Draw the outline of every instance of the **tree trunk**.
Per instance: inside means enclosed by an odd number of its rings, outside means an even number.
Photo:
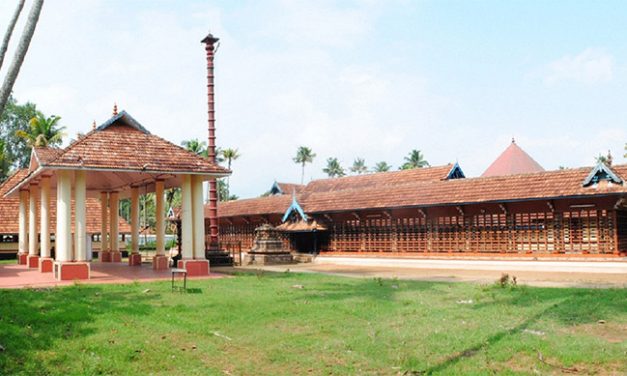
[[[19,0],[18,5],[6,31],[4,38],[0,47],[0,69],[3,63],[6,52],[14,29],[22,9],[24,5],[25,0]]]
[[[0,116],[4,111],[5,107],[14,85],[35,31],[44,1],[45,0],[34,0],[32,7],[25,25],[24,30],[12,62],[10,65],[3,83],[0,89]]]
[[[301,185],[305,184],[304,183],[304,175],[305,163],[302,163],[301,178]]]

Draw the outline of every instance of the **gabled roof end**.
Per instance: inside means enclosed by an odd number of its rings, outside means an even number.
[[[116,114],[109,119],[105,122],[96,128],[96,131],[102,131],[106,129],[115,123],[120,121],[129,126],[133,128],[146,134],[150,134],[150,132],[145,128],[136,120],[129,114],[123,109],[120,113]]]

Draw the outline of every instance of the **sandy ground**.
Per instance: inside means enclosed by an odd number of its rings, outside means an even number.
[[[394,278],[410,280],[461,282],[470,282],[482,284],[494,283],[504,273],[515,276],[519,284],[535,286],[565,287],[622,288],[627,287],[627,262],[617,262],[519,261],[433,260],[415,260],[409,264],[402,260],[390,261],[377,266],[375,262],[351,259],[322,260],[318,259],[315,263],[272,266],[247,266],[232,268],[212,268],[212,272],[231,272],[237,270],[250,270],[261,269],[269,271],[282,272],[289,270],[295,272],[316,273],[361,278]]]

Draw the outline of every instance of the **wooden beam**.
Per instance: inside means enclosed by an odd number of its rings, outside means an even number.
[[[422,210],[424,209],[418,209],[419,214],[421,214],[422,218],[425,219],[427,218],[426,209]]]
[[[499,208],[502,210],[503,214],[508,214],[508,212],[507,208],[505,204],[499,204]]]

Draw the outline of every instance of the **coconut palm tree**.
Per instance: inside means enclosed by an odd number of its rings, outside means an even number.
[[[368,169],[363,158],[356,158],[353,163],[354,164],[350,167],[350,171],[357,174],[361,174],[365,173],[369,170]]]
[[[38,115],[29,120],[29,127],[27,131],[21,130],[16,131],[16,135],[26,141],[29,146],[34,147],[42,147],[57,146],[61,144],[64,135],[63,131],[65,128],[57,125],[61,118],[55,115],[48,117],[42,115]]]
[[[374,172],[386,172],[390,170],[392,166],[388,165],[387,162],[383,161],[377,162],[374,168]]]
[[[402,170],[418,168],[429,167],[429,163],[424,158],[424,156],[420,150],[413,149],[404,159],[405,163],[401,167]]]
[[[323,172],[325,173],[331,178],[337,177],[341,177],[345,175],[345,171],[344,170],[341,166],[337,158],[328,158],[327,161],[327,167],[323,168]]]
[[[312,163],[314,158],[317,156],[312,151],[309,147],[301,146],[297,149],[297,153],[293,160],[296,164],[301,164],[302,169],[301,174],[301,184],[305,183],[304,182],[304,172],[306,163]]]
[[[2,43],[0,46],[0,69],[3,63],[6,52],[13,32],[18,20],[20,14],[24,6],[25,0],[19,0],[16,10],[14,12],[4,36]]]
[[[12,62],[6,71],[6,75],[2,84],[0,87],[0,115],[3,113],[7,102],[17,78],[36,28],[43,4],[44,0],[34,0],[18,45]]]
[[[220,153],[222,157],[227,163],[227,167],[230,171],[232,162],[233,161],[237,159],[241,156],[238,151],[238,149],[228,148],[220,150]],[[230,196],[230,177],[226,177],[226,197],[229,198]]]
[[[200,156],[206,157],[207,153],[206,142],[198,140],[199,139],[190,139],[192,140],[188,140],[182,141],[181,145],[186,149],[191,152]]]

